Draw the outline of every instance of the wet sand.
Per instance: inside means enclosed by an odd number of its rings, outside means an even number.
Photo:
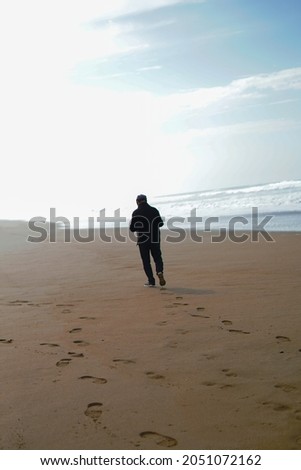
[[[0,352],[1,389],[0,414],[0,449],[301,449],[301,270],[300,266],[301,234],[274,234],[275,243],[268,243],[261,237],[259,243],[234,243],[228,240],[219,244],[212,244],[208,233],[203,244],[188,239],[180,243],[162,243],[167,283],[165,288],[143,288],[145,279],[137,248],[132,241],[107,243],[98,239],[93,243],[25,243],[26,228],[20,223],[2,223],[0,229]]]

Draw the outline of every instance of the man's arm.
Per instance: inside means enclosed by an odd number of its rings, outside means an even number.
[[[164,224],[163,219],[162,219],[160,214],[158,210],[157,211],[156,221],[157,220],[158,227],[162,227]]]
[[[129,227],[129,228],[131,232],[135,232],[135,222],[134,218],[135,216],[135,212],[133,212]]]

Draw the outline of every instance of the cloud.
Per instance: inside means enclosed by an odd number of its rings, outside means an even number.
[[[212,42],[212,40],[220,39],[223,40],[226,38],[243,34],[244,32],[243,30],[223,29],[217,29],[209,33],[205,33],[199,34],[194,37],[194,41],[200,43],[198,44],[203,43]]]
[[[301,90],[301,67],[296,68],[286,69],[269,74],[261,74],[232,81],[229,85],[207,88],[201,88],[191,91],[185,91],[181,93],[174,93],[162,98],[162,104],[166,106],[167,114],[169,117],[173,114],[178,114],[182,112],[208,108],[216,104],[224,104],[230,100],[243,100],[261,97],[264,90],[266,91]]]
[[[276,91],[292,89],[299,90],[301,89],[301,67],[296,68],[286,69],[276,72],[269,74],[262,74],[251,77],[240,79],[233,81],[231,85],[235,89],[239,90],[256,89],[262,90],[263,89],[271,89]]]
[[[277,132],[293,130],[301,128],[301,121],[296,121],[285,119],[271,119],[267,120],[251,121],[242,123],[238,123],[231,125],[219,126],[202,129],[191,129],[185,133],[181,134],[183,138],[187,143],[193,139],[196,138],[229,137],[235,135],[255,134],[273,132]]]
[[[115,17],[146,11],[172,6],[178,4],[182,4],[186,5],[191,4],[199,4],[204,3],[208,0],[142,0],[110,0],[110,2],[95,2],[95,12],[98,11],[100,17]]]
[[[153,65],[155,66],[150,66],[142,67],[136,70],[139,72],[143,72],[147,71],[158,70],[162,69],[162,66],[160,65]]]
[[[295,103],[299,101],[298,99],[282,99],[284,100],[279,100],[272,102],[268,103],[269,106],[278,105],[286,104],[291,103]]]
[[[0,5],[0,30],[4,57],[9,63],[12,55],[18,56],[29,72],[33,67],[33,75],[43,68],[49,73],[57,68],[67,71],[71,69],[75,63],[85,60],[92,60],[96,58],[104,58],[120,54],[134,53],[150,46],[132,37],[125,37],[127,32],[127,25],[120,25],[108,20],[131,14],[179,4],[190,4],[192,0],[112,0],[108,1],[92,0],[85,2],[81,0],[54,0],[42,4],[40,0],[28,0],[24,3],[20,0],[17,1]],[[93,30],[87,26],[97,19],[105,20],[102,29]],[[166,22],[162,21],[149,26],[155,28],[159,28],[174,22],[171,20]]]

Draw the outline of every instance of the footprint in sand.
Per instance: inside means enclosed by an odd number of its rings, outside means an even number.
[[[0,339],[0,342],[4,344],[9,344],[13,342],[13,340],[11,339]]]
[[[204,357],[208,360],[213,360],[218,356],[216,356],[212,354],[203,354]]]
[[[81,329],[83,328],[74,328],[70,330],[69,333],[75,333],[83,330]]]
[[[57,368],[58,367],[64,367],[68,365],[70,365],[68,364],[72,361],[71,360],[70,358],[65,358],[60,360],[56,363]]]
[[[235,386],[231,384],[223,384],[223,385],[219,387],[219,388],[223,390],[224,389],[232,388]]]
[[[179,328],[180,329],[176,329],[176,333],[179,334],[185,335],[191,332],[189,331],[191,330],[187,330]]]
[[[167,347],[174,349],[178,347],[178,343],[175,341],[171,341],[167,343]]]
[[[297,420],[301,420],[301,410],[297,409],[294,413]]]
[[[166,314],[169,316],[175,316],[176,314],[176,312],[172,311],[171,311]]]
[[[99,402],[93,402],[89,404],[88,404],[87,408],[84,414],[88,417],[92,419],[93,419],[94,422],[97,422],[100,418],[102,414],[102,408],[103,404]]]
[[[56,304],[57,307],[72,307],[75,305],[73,304]]]
[[[296,438],[296,443],[299,447],[298,448],[300,447],[301,449],[301,435]]]
[[[235,372],[231,372],[231,370],[227,369],[223,369],[222,372],[228,377],[237,377],[237,374]]]
[[[202,383],[204,385],[209,387],[217,385],[216,384],[215,382],[207,381],[206,381]]]
[[[156,325],[161,326],[166,326],[168,322],[166,321],[159,321],[161,322],[157,322]]]
[[[100,384],[105,384],[107,383],[107,379],[86,375],[87,376],[83,376],[79,377],[79,380],[90,380],[93,382],[91,383]]]
[[[227,326],[229,325],[229,326],[233,324],[232,321],[228,320],[223,320],[222,323]]]
[[[129,359],[113,359],[113,362],[117,363],[130,364],[134,364],[137,363],[133,360]]]
[[[287,405],[284,404],[267,401],[268,402],[262,402],[262,405],[271,407],[274,411],[286,411],[291,409],[291,407]]]
[[[155,373],[156,372],[149,371],[147,372],[144,373],[149,377],[149,378],[157,380],[164,379],[166,378],[163,375]]]
[[[90,343],[87,342],[82,340],[76,340],[74,341],[73,342],[73,343],[79,346],[86,346],[90,344]]]
[[[84,357],[84,354],[83,353],[69,352],[68,351],[68,355],[70,355],[70,356],[79,358],[80,357]]]
[[[147,432],[142,432],[140,433],[140,437],[151,440],[152,441],[157,445],[161,447],[167,447],[167,448],[176,446],[178,444],[177,440],[171,437],[157,433],[158,432],[145,431]]]
[[[298,388],[292,385],[282,383],[280,384],[275,384],[274,387],[282,390],[285,392],[290,392],[297,389]]]
[[[207,315],[203,315],[199,312],[190,312],[189,314],[191,315],[189,316],[203,318],[207,318],[207,319],[211,317]]]
[[[59,347],[59,344],[53,343],[40,343],[40,345],[44,346],[55,347]]]
[[[232,329],[227,330],[232,333],[246,334],[250,334],[250,332],[247,332],[242,330]]]
[[[276,336],[276,339],[279,341],[277,341],[278,343],[283,342],[287,342],[291,341],[289,337],[283,336]]]
[[[205,307],[198,306],[200,307],[196,307],[196,312],[190,312],[190,316],[204,318],[210,318],[209,316],[205,315],[204,315],[200,312],[203,312],[205,309]]]

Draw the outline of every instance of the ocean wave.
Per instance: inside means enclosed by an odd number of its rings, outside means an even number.
[[[153,198],[159,202],[166,203],[170,201],[178,201],[196,199],[199,197],[213,197],[225,195],[238,194],[242,193],[244,194],[261,192],[283,190],[301,190],[301,180],[284,180],[284,181],[247,186],[211,190],[187,192],[183,193],[178,193],[155,196],[157,197]]]
[[[172,217],[176,216],[187,217],[192,210],[196,210],[201,215],[212,215],[216,216],[233,215],[239,215],[250,211],[251,207],[258,207],[261,211],[274,213],[282,211],[288,212],[301,210],[301,180],[287,180],[278,182],[208,191],[197,191],[163,196],[159,196],[152,201],[166,217]]]

